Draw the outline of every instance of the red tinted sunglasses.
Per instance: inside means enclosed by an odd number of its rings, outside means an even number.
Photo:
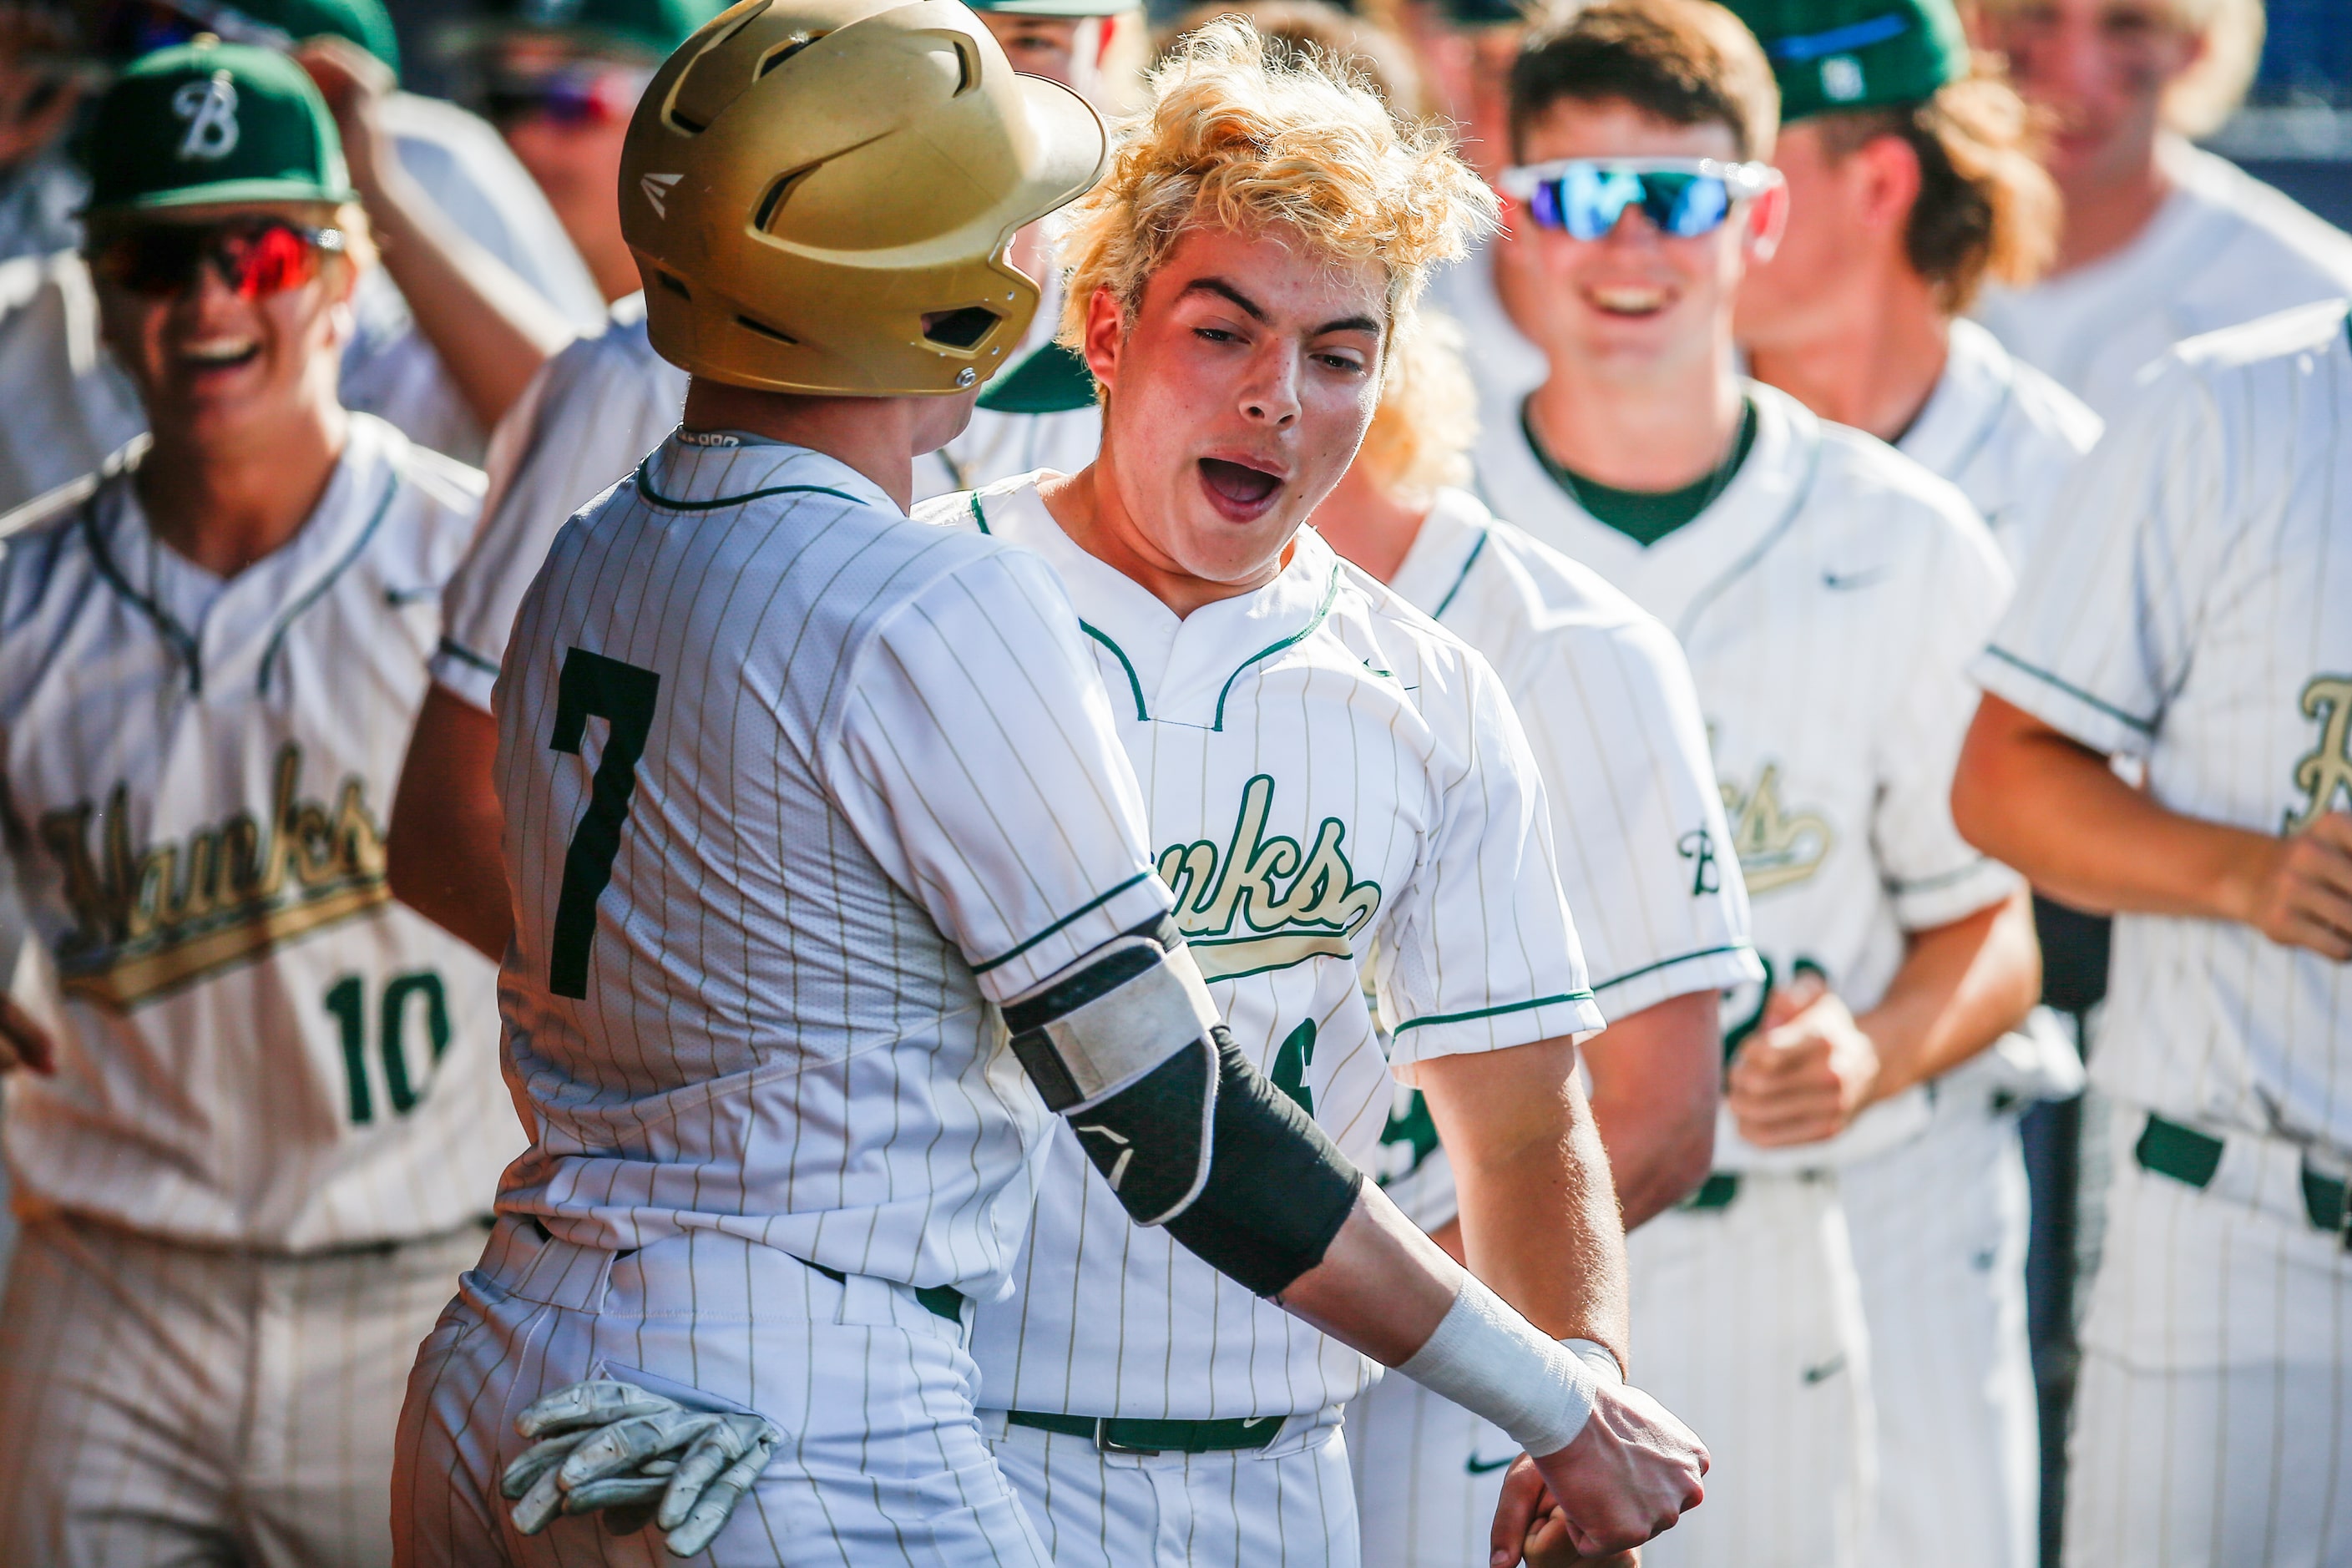
[[[488,118],[503,127],[535,119],[543,119],[568,129],[603,123],[625,123],[632,116],[652,73],[626,68],[609,67],[503,75],[492,82],[484,106]]]
[[[151,300],[175,298],[194,285],[200,267],[208,262],[228,289],[244,300],[257,300],[305,285],[317,276],[320,253],[343,251],[344,237],[338,229],[304,227],[281,219],[246,219],[210,224],[151,224],[133,228],[105,242],[93,258],[94,269],[108,281]]]

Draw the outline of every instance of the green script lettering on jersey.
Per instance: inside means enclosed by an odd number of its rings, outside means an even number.
[[[366,782],[354,774],[339,781],[331,802],[301,795],[302,747],[289,740],[274,760],[272,799],[261,814],[243,810],[175,841],[133,844],[129,785],[117,785],[102,810],[88,801],[44,815],[37,830],[58,866],[77,924],[57,953],[62,985],[71,994],[119,1012],[167,994],[389,902],[383,829],[368,804]]]
[[[2297,761],[2293,776],[2294,788],[2305,797],[2300,807],[2286,811],[2283,831],[2290,834],[2302,831],[2332,808],[2352,807],[2352,676],[2323,675],[2313,678],[2299,694],[2302,714],[2318,722],[2321,731],[2313,751]]]
[[[1207,978],[1214,980],[1286,967],[1317,956],[1354,957],[1349,939],[1370,922],[1381,905],[1381,890],[1376,882],[1357,879],[1345,852],[1346,826],[1337,817],[1325,817],[1304,852],[1296,839],[1265,830],[1276,786],[1272,776],[1257,773],[1245,784],[1232,835],[1223,847],[1206,839],[1169,847],[1159,857],[1156,869],[1175,900],[1174,917]]]

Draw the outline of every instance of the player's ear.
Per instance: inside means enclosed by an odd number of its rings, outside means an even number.
[[[1863,217],[1874,227],[1881,230],[1900,229],[1906,226],[1922,187],[1922,173],[1916,150],[1904,137],[1890,134],[1874,138],[1853,154],[1868,174]]]
[[[1773,184],[1752,202],[1743,230],[1743,250],[1750,267],[1770,261],[1785,232],[1789,214],[1790,192],[1785,183]]]
[[[1084,332],[1083,355],[1097,381],[1107,389],[1115,384],[1119,354],[1129,324],[1127,310],[1108,288],[1097,287],[1089,300]]]

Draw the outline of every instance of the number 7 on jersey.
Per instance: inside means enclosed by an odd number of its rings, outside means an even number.
[[[635,783],[635,773],[655,716],[659,674],[574,647],[567,650],[562,668],[551,750],[579,755],[589,717],[607,719],[610,730],[592,782],[591,798],[569,845],[551,944],[550,987],[556,995],[584,999],[599,898],[609,882]]]

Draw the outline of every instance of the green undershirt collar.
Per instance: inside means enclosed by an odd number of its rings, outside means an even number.
[[[1593,517],[1647,548],[1696,518],[1727,489],[1751,450],[1758,430],[1757,410],[1752,398],[1744,398],[1740,425],[1729,452],[1722,463],[1690,484],[1667,491],[1631,490],[1610,486],[1570,470],[1551,456],[1536,436],[1525,401],[1521,408],[1521,426],[1528,447],[1552,480],[1573,500]]]

